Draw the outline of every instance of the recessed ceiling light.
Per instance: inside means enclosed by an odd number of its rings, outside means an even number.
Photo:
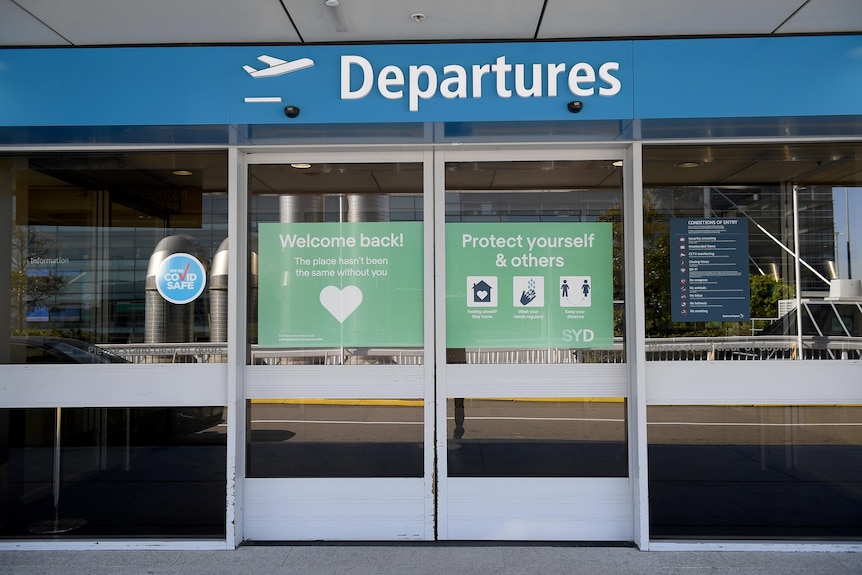
[[[675,167],[682,168],[692,168],[699,167],[703,164],[701,162],[693,161],[684,161],[675,164]]]
[[[181,176],[189,176],[193,175],[193,172],[188,170],[175,170],[172,172],[174,175]]]
[[[325,5],[329,7],[336,7],[340,4],[339,0],[325,0]]]
[[[312,164],[308,163],[292,163],[289,165],[293,168],[298,169],[308,169],[312,167]]]
[[[423,21],[426,17],[426,15],[422,13],[415,13],[411,15],[411,19],[412,19],[418,23]]]

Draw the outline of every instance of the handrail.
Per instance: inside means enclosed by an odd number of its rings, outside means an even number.
[[[733,336],[729,337],[688,337],[650,338],[646,340],[646,354],[649,361],[727,361],[793,359],[862,359],[862,338],[842,336],[804,336],[802,350],[798,349],[797,336]],[[363,364],[420,365],[424,362],[423,348],[261,348],[252,345],[250,356],[254,365],[359,365]],[[560,348],[538,349],[500,348],[489,349],[477,348],[464,349],[461,363],[474,364],[542,364],[623,363],[626,357],[622,338],[616,338],[613,347],[604,349],[574,349]],[[223,343],[174,343],[98,344],[101,350],[123,358],[132,363],[223,363],[227,361],[227,345]]]

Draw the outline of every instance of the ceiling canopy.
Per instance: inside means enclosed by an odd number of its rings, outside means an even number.
[[[815,34],[862,31],[862,2],[855,0],[657,0],[521,0],[506,2],[499,0],[250,0],[146,0],[0,0],[0,47],[66,46],[323,43],[352,42],[507,41],[715,36]]]

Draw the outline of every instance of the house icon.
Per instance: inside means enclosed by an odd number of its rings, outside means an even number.
[[[473,303],[489,303],[492,301],[491,296],[492,287],[482,280],[472,285],[473,299]]]

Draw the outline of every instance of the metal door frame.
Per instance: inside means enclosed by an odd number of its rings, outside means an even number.
[[[503,533],[494,525],[502,519],[493,509],[516,493],[528,493],[540,485],[542,494],[531,501],[525,498],[515,503],[525,508],[540,506],[553,514],[554,505],[563,495],[586,499],[597,496],[606,497],[607,505],[616,509],[616,529],[609,530],[616,535],[593,537],[592,524],[583,530],[543,530],[540,519],[534,527],[541,539],[615,539],[639,542],[645,540],[645,483],[644,464],[646,453],[645,430],[645,412],[634,383],[643,364],[643,330],[642,291],[636,278],[642,277],[642,259],[640,171],[632,168],[640,165],[640,147],[592,145],[588,147],[545,147],[448,149],[435,155],[435,222],[438,238],[444,238],[445,218],[445,185],[446,163],[450,161],[512,161],[621,160],[624,167],[623,190],[626,273],[626,364],[574,366],[580,382],[571,384],[572,366],[556,365],[518,365],[478,366],[446,364],[445,320],[446,256],[442,241],[438,241],[436,256],[437,284],[436,324],[439,332],[437,343],[437,428],[444,431],[438,434],[438,539],[522,538],[520,532]],[[627,421],[629,473],[625,480],[594,478],[449,478],[447,473],[446,408],[447,397],[513,397],[516,389],[519,397],[563,397],[569,394],[582,397],[626,397],[628,406]],[[479,515],[485,515],[484,526],[469,516],[455,517],[454,502],[470,503]],[[519,389],[517,384],[527,376],[531,381],[544,380],[549,384],[541,388]],[[489,502],[483,507],[475,499],[486,495]],[[566,518],[548,516],[550,523]]]

